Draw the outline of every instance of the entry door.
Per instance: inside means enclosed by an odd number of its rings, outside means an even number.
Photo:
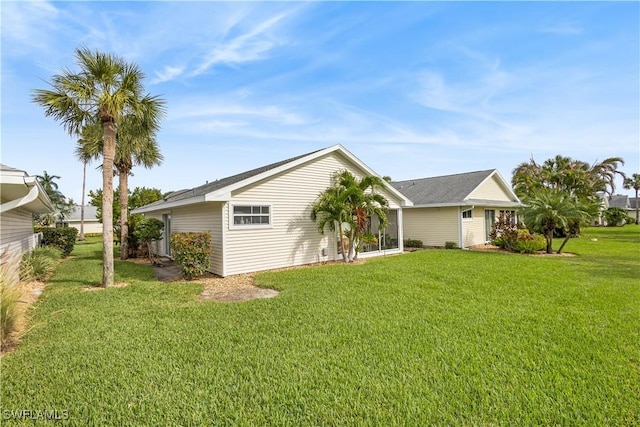
[[[164,249],[165,255],[170,256],[171,256],[170,235],[171,237],[171,214],[163,214],[164,230],[164,236],[163,240],[164,242]]]
[[[487,242],[491,240],[490,237],[490,233],[492,229],[492,227],[495,222],[495,210],[485,210],[485,241]]]

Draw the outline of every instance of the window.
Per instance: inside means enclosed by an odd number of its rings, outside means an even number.
[[[233,205],[233,226],[245,226],[249,225],[260,226],[271,225],[271,207],[267,205]]]
[[[462,210],[462,218],[465,219],[471,219],[473,218],[473,214],[472,216],[473,211],[472,209]]]
[[[517,223],[517,219],[515,210],[500,210],[499,215],[503,218],[509,218],[512,225]]]

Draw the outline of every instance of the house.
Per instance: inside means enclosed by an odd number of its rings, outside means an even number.
[[[102,234],[103,230],[102,224],[97,217],[97,210],[96,206],[86,205],[84,207],[84,234],[95,233]],[[67,217],[61,222],[62,226],[72,227],[80,230],[81,218],[81,205],[75,205],[68,217]]]
[[[34,233],[33,222],[33,213],[49,213],[54,211],[52,203],[45,191],[38,182],[35,176],[31,176],[25,171],[0,164],[0,259],[3,264],[14,260],[19,260],[22,254],[31,250],[36,247],[39,241],[40,233]],[[17,275],[16,269],[11,269],[10,274]]]
[[[340,259],[338,252],[337,234],[326,231],[324,235],[319,232],[315,223],[310,219],[311,207],[321,192],[331,186],[334,172],[348,170],[356,176],[379,175],[339,144],[330,147],[205,184],[194,188],[173,192],[161,200],[131,211],[162,220],[165,224],[164,239],[156,244],[156,252],[163,256],[171,256],[169,237],[172,232],[210,231],[212,235],[211,271],[221,276],[231,275]],[[382,194],[389,200],[388,227],[380,233],[377,245],[364,248],[361,257],[398,253],[402,253],[402,208],[411,205],[411,201],[386,182]],[[377,218],[371,218],[374,229]]]
[[[492,225],[501,213],[510,212],[515,214],[515,210],[523,205],[508,184],[496,169],[466,173],[394,182],[391,185],[411,200],[414,204],[404,209],[403,213],[404,229],[403,233],[406,239],[422,240],[424,246],[442,247],[447,242],[454,242],[459,247],[464,248],[488,242]]]

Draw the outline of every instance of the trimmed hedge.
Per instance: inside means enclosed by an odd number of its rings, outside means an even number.
[[[43,233],[43,237],[42,244],[46,246],[53,246],[60,249],[63,257],[67,256],[73,251],[77,236],[79,232],[76,228],[70,227],[51,228],[45,227],[37,227],[35,231]]]
[[[210,266],[211,242],[211,232],[176,232],[171,234],[170,244],[174,260],[181,268],[183,278],[190,280],[198,276],[203,275]]]
[[[423,247],[423,243],[421,240],[413,239],[408,239],[404,241],[404,246],[408,248],[421,248]]]

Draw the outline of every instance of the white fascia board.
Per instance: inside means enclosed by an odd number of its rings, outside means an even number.
[[[167,210],[171,208],[178,207],[205,202],[205,196],[194,197],[180,200],[172,202],[168,202],[153,206],[145,206],[138,208],[134,209],[131,213],[144,213]]]

